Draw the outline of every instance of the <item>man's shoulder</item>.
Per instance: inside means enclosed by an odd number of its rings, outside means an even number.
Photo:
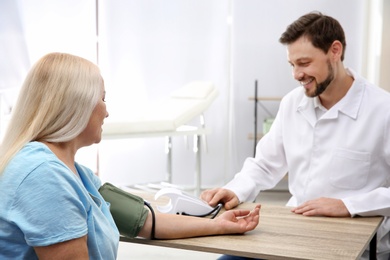
[[[370,102],[375,103],[383,103],[390,106],[390,92],[371,83],[367,81],[364,83],[365,93],[366,93],[365,96]]]

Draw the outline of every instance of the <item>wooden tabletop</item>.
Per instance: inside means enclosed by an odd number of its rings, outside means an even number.
[[[257,258],[270,259],[356,259],[360,257],[376,232],[383,218],[379,217],[336,218],[324,217],[307,217],[291,213],[291,209],[287,207],[263,204],[260,213],[260,222],[256,229],[241,235],[228,235],[169,240],[151,240],[135,238],[134,239],[121,237],[120,241],[199,251],[221,254],[226,254]],[[154,201],[151,194],[140,191],[139,195],[149,201],[154,206],[161,204],[166,204],[167,200]],[[251,203],[242,203],[239,208],[252,209],[255,204]]]

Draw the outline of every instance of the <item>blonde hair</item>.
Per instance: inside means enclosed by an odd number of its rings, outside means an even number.
[[[25,80],[20,91],[17,102],[13,109],[11,118],[0,148],[0,174],[3,172],[6,166],[15,154],[27,143],[33,141],[64,142],[70,141],[79,135],[86,127],[93,110],[101,96],[101,89],[103,82],[99,69],[95,64],[83,58],[68,54],[62,53],[51,53],[43,57],[32,67]]]

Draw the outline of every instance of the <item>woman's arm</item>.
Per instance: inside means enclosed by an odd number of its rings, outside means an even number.
[[[63,242],[47,246],[38,247],[34,247],[35,252],[40,260],[44,260],[49,259],[47,260],[55,259],[60,260],[89,259],[87,243],[87,235],[83,236],[83,237]]]
[[[192,237],[212,235],[233,234],[240,234],[254,229],[259,224],[259,217],[260,205],[257,205],[252,211],[248,210],[234,210],[226,211],[218,217],[214,219],[195,217],[171,214],[156,214],[155,233],[155,237],[158,239],[168,239]],[[152,226],[152,217],[150,212],[145,223],[138,235],[145,238],[150,238]]]

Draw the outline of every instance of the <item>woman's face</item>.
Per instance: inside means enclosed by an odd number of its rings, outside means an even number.
[[[101,140],[102,130],[102,126],[104,122],[104,119],[109,116],[109,115],[106,108],[105,99],[105,91],[104,84],[102,84],[101,91],[101,97],[98,101],[92,113],[87,126],[83,132],[81,133],[82,139],[85,145],[90,145],[94,143],[99,143]]]

